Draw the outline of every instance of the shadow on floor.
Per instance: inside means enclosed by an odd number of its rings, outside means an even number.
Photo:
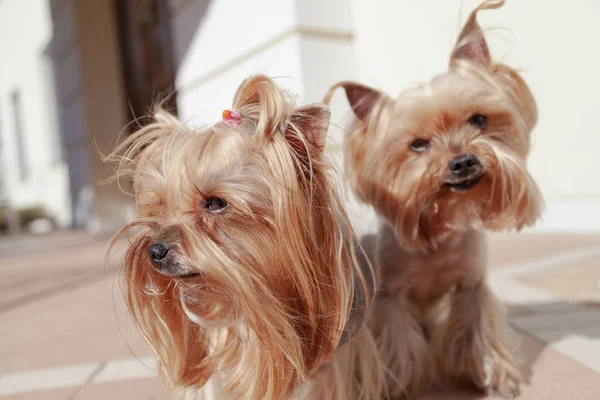
[[[534,367],[539,356],[543,353],[547,346],[565,339],[570,336],[576,336],[594,339],[600,339],[600,302],[587,302],[577,303],[565,301],[558,301],[548,303],[511,305],[507,306],[508,315],[515,309],[520,310],[524,307],[532,311],[524,313],[520,312],[509,318],[511,326],[524,335],[528,335],[536,340],[541,345],[537,351],[527,348],[521,348],[521,354],[526,355],[523,372],[530,381],[535,373]]]

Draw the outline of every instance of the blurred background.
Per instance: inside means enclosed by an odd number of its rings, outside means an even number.
[[[130,324],[118,287],[118,256],[104,270],[102,265],[108,237],[123,225],[132,211],[128,199],[113,186],[96,185],[107,173],[97,150],[110,150],[130,119],[144,115],[156,99],[173,92],[168,107],[190,126],[215,123],[230,103],[238,84],[251,73],[267,73],[298,95],[300,103],[320,101],[329,87],[340,80],[358,80],[396,95],[405,87],[443,71],[465,17],[479,2],[473,0],[0,0],[0,256],[0,399],[167,398],[156,379],[151,355]],[[509,306],[512,326],[526,342],[527,363],[535,377],[524,398],[571,399],[598,398],[600,365],[600,192],[597,113],[600,108],[600,53],[596,49],[600,31],[600,3],[596,1],[509,0],[504,8],[479,14],[495,59],[520,69],[538,100],[540,121],[534,132],[530,168],[548,202],[543,219],[536,227],[521,235],[493,235],[491,243],[492,285]],[[333,99],[333,123],[327,154],[340,162],[344,129],[352,116],[341,92]],[[373,213],[349,200],[349,208],[360,232],[375,230]],[[561,386],[555,382],[566,373],[573,385]]]

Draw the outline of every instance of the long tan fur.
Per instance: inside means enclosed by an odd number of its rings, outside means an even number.
[[[418,392],[429,386],[468,383],[484,391],[511,397],[517,394],[522,377],[505,335],[506,323],[501,306],[485,283],[487,258],[484,231],[519,230],[536,222],[544,205],[540,191],[525,166],[530,147],[530,134],[537,121],[537,108],[532,94],[524,81],[514,69],[492,61],[485,38],[476,18],[478,11],[502,7],[504,0],[487,0],[471,13],[452,52],[449,70],[426,83],[404,92],[395,100],[382,92],[354,82],[342,82],[331,88],[325,99],[326,104],[337,88],[344,88],[357,120],[347,139],[348,180],[355,193],[364,202],[372,205],[381,218],[376,263],[381,289],[372,328],[389,371],[387,382],[393,396]],[[475,171],[464,179],[451,170],[454,161],[466,155],[471,157],[466,171]]]
[[[353,379],[360,379],[368,387],[377,386],[377,358],[354,369],[356,354],[374,344],[369,332],[362,328],[372,291],[369,267],[356,241],[331,176],[332,169],[322,156],[330,113],[325,105],[312,105],[296,108],[288,95],[265,76],[255,76],[243,82],[235,95],[232,108],[243,117],[240,127],[231,127],[222,122],[204,129],[192,130],[180,124],[175,117],[158,109],[153,122],[127,138],[105,160],[118,165],[112,180],[130,179],[138,216],[113,239],[113,245],[121,235],[129,235],[130,244],[124,259],[125,291],[129,308],[136,324],[154,350],[161,373],[170,386],[201,396],[211,390],[216,398],[251,399],[280,399],[305,393],[308,398],[352,399]],[[171,276],[154,269],[146,251],[155,241],[168,245]],[[211,213],[205,206],[216,197],[228,204],[221,213]]]

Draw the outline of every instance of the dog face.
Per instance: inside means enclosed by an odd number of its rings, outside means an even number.
[[[268,78],[259,75],[242,83],[234,99],[234,110],[241,120],[234,126],[221,122],[210,128],[194,131],[183,126],[172,116],[164,112],[157,112],[154,122],[129,137],[109,158],[118,161],[117,177],[130,177],[133,181],[133,195],[137,208],[137,219],[123,229],[121,233],[136,229],[125,256],[124,270],[127,298],[134,320],[157,354],[161,370],[173,385],[200,388],[212,375],[219,374],[226,393],[235,398],[282,398],[331,358],[344,332],[353,298],[353,283],[360,270],[345,213],[331,183],[329,167],[321,158],[329,120],[329,109],[321,104],[295,108],[285,93]]]
[[[477,10],[498,7],[502,2],[487,1],[473,12],[461,33],[451,56],[449,70],[426,83],[406,91],[395,100],[377,90],[351,82],[343,82],[333,87],[328,96],[338,87],[343,87],[358,121],[347,142],[347,151],[350,181],[357,195],[364,201],[373,205],[377,211],[395,226],[397,235],[406,249],[420,250],[431,248],[454,232],[475,228],[497,230],[518,229],[533,224],[539,217],[543,205],[539,189],[526,168],[526,159],[530,149],[530,134],[537,121],[537,109],[531,92],[515,70],[492,61],[483,33],[476,20]]]

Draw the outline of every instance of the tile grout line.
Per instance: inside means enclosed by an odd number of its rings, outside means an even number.
[[[93,371],[90,374],[86,380],[86,381],[77,387],[75,389],[67,399],[68,400],[74,400],[79,393],[97,377],[105,368],[107,364],[107,362],[103,362],[98,364],[97,368]]]
[[[119,359],[101,362],[75,364],[25,371],[9,374],[0,375],[0,396],[11,395],[29,392],[50,390],[64,388],[75,388],[74,392],[66,399],[73,400],[83,387],[91,383],[103,383],[139,379],[145,379],[156,376],[156,370],[151,367],[155,357],[148,356],[124,359]],[[125,369],[129,373],[122,373]]]
[[[0,381],[0,396],[9,395],[33,391],[48,390],[60,388],[65,388],[76,387],[84,383],[89,374],[98,368],[99,363],[86,363],[50,368],[32,370],[2,375]]]
[[[578,248],[562,254],[544,257],[536,260],[530,261],[502,264],[493,268],[490,272],[490,277],[503,278],[516,278],[533,273],[549,271],[561,267],[568,263],[577,262],[587,260],[594,256],[600,256],[600,248],[596,245]]]

